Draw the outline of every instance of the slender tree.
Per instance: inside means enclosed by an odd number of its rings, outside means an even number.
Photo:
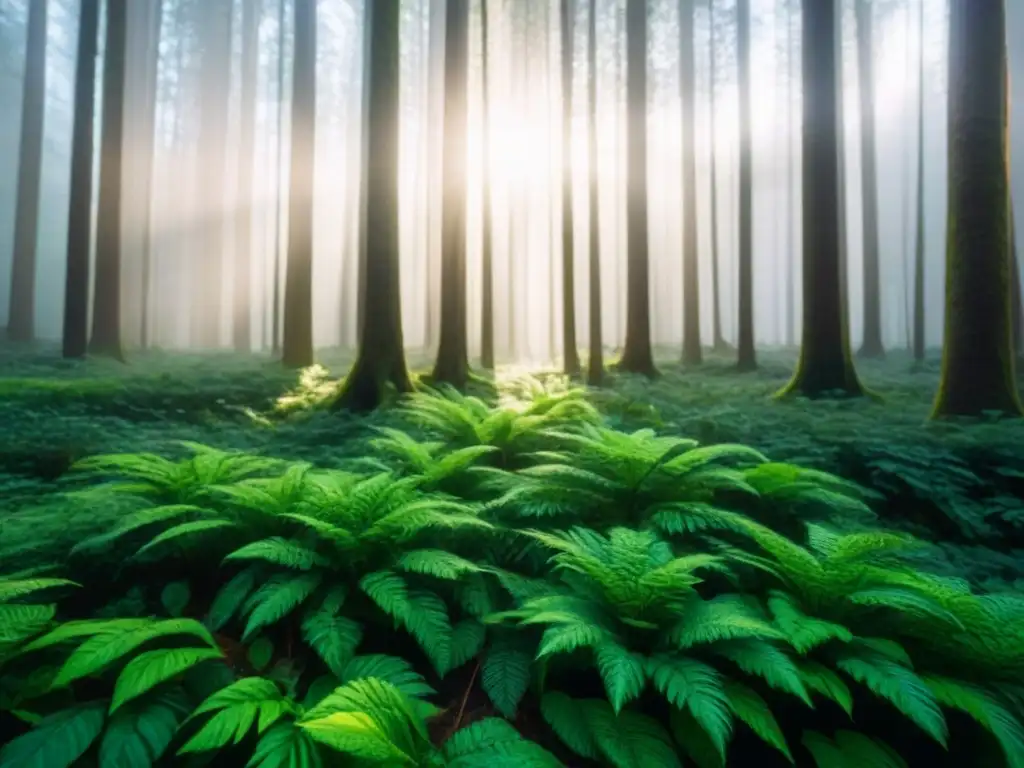
[[[795,65],[797,58],[794,52],[793,15],[797,6],[793,0],[784,0],[784,11],[786,27],[786,59],[787,83],[785,91],[786,95],[787,128],[786,145],[786,237],[785,258],[785,300],[786,306],[784,334],[786,346],[793,346],[796,340],[795,323],[795,297],[796,249],[794,221],[795,217],[794,204],[795,159],[793,149],[793,137],[795,125],[793,104],[794,100],[794,82],[797,75]]]
[[[680,35],[680,87],[683,133],[682,144],[683,224],[684,235],[683,246],[683,342],[682,359],[685,364],[696,365],[702,362],[700,323],[700,308],[697,215],[695,88],[696,56],[694,36],[695,20],[695,0],[679,0],[678,8]]]
[[[399,121],[400,69],[399,64],[400,0],[374,0],[366,5],[369,26],[368,119],[364,188],[367,196],[366,216],[367,256],[365,263],[364,302],[374,308],[374,321],[362,324],[357,359],[336,400],[336,406],[355,410],[371,410],[379,405],[389,384],[401,393],[412,389],[405,360],[401,314],[399,260]]]
[[[445,24],[445,96],[443,148],[444,177],[442,233],[443,244],[440,342],[433,372],[433,381],[461,388],[467,383],[469,374],[467,328],[466,287],[466,205],[467,174],[465,146],[468,116],[467,86],[468,80],[469,0],[447,0]]]
[[[587,383],[592,386],[601,386],[604,377],[602,320],[599,203],[599,175],[597,141],[597,65],[596,48],[597,26],[597,0],[589,0],[587,65],[588,77],[588,164],[589,178],[588,189],[589,223],[589,356],[587,372]]]
[[[1006,65],[1006,28],[1005,5],[1002,0],[951,0],[949,18],[949,98],[948,102],[949,178],[946,266],[946,309],[941,379],[932,417],[979,416],[991,411],[1020,416],[1022,409],[1016,386],[1012,334],[1008,137],[1009,111]]]
[[[289,367],[303,367],[311,365],[314,359],[312,305],[313,212],[316,98],[316,0],[294,0],[295,46],[292,77],[293,81],[290,150],[289,216],[282,354],[283,364]]]
[[[251,278],[253,205],[252,185],[255,142],[254,131],[256,116],[256,94],[258,74],[258,32],[260,11],[259,0],[242,0],[242,33],[240,123],[238,182],[238,209],[235,221],[236,229],[235,244],[233,314],[232,332],[234,348],[240,352],[249,352],[252,343],[251,316],[252,282]]]
[[[803,316],[801,353],[794,376],[778,396],[793,394],[814,398],[838,394],[854,396],[864,394],[851,355],[846,313],[841,298],[840,218],[838,188],[840,181],[838,152],[840,124],[838,69],[840,62],[836,29],[841,0],[802,0],[803,121],[802,132],[803,156],[802,182],[803,254]]]
[[[88,308],[90,257],[92,238],[93,131],[95,95],[95,77],[98,42],[100,0],[82,0],[80,7],[76,69],[71,158],[71,168],[63,330],[63,356],[67,358],[80,358],[86,355],[88,341]]]
[[[729,347],[723,335],[721,317],[720,254],[718,218],[717,132],[716,127],[716,96],[718,73],[718,61],[716,40],[717,34],[715,18],[715,0],[708,0],[709,26],[709,76],[710,150],[710,218],[713,314],[713,346],[716,351],[723,351]]]
[[[272,290],[271,303],[271,344],[273,352],[278,352],[281,344],[281,259],[282,202],[283,178],[282,165],[284,141],[283,130],[284,126],[285,48],[286,0],[279,0],[277,24],[277,95],[276,128],[276,153],[275,176],[277,180],[274,215],[274,247],[271,280]]]
[[[494,338],[493,216],[493,202],[490,167],[490,125],[489,34],[488,0],[480,0],[482,72],[481,80],[482,102],[481,134],[482,176],[482,283],[481,332],[481,367],[491,371],[495,365]]]
[[[146,34],[141,41],[144,65],[141,81],[142,118],[139,132],[141,148],[137,159],[138,165],[136,172],[138,186],[137,203],[140,226],[139,241],[141,265],[139,307],[140,318],[139,341],[143,348],[149,347],[151,340],[151,298],[153,245],[151,241],[153,201],[153,185],[156,158],[155,141],[158,89],[159,43],[161,35],[163,15],[163,0],[151,0],[144,6],[144,19],[147,23]]]
[[[35,291],[37,264],[37,242],[43,145],[46,77],[46,51],[48,0],[34,0],[29,4],[24,81],[23,85],[17,192],[7,334],[10,341],[31,341],[34,335]]]
[[[127,43],[127,0],[107,0],[106,31],[104,53],[102,116],[96,246],[96,260],[90,353],[124,361],[121,337],[121,226],[124,113]]]
[[[562,115],[562,220],[561,224],[562,244],[562,311],[563,315],[562,338],[565,373],[570,376],[579,376],[581,369],[576,337],[573,188],[572,142],[573,67],[574,59],[573,41],[574,35],[574,19],[573,0],[560,0],[561,61]]]
[[[863,339],[859,354],[867,358],[879,358],[885,355],[882,333],[881,298],[881,283],[879,251],[877,164],[875,133],[875,105],[873,19],[873,4],[866,0],[855,0],[859,84],[861,156],[863,264]]]
[[[913,356],[916,363],[921,365],[925,358],[925,293],[924,289],[925,275],[925,181],[924,156],[925,147],[924,102],[924,0],[919,0],[919,42],[917,126],[917,187],[916,210],[916,233],[914,255],[913,296],[913,332],[912,336]]]
[[[653,357],[650,328],[648,199],[647,182],[647,92],[648,0],[634,1],[626,4],[626,71],[627,121],[626,142],[627,156],[627,297],[625,346],[618,367],[625,372],[637,373],[652,377],[657,375]]]
[[[750,30],[750,0],[737,0],[737,53],[738,67],[740,142],[739,195],[738,318],[738,351],[737,366],[740,371],[754,370],[757,366],[754,344],[753,295],[753,214],[752,200],[753,183],[750,75],[751,71]]]

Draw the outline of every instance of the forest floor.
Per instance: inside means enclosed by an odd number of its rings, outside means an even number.
[[[861,377],[882,399],[830,402],[775,402],[771,397],[792,374],[794,351],[762,351],[758,372],[738,375],[729,359],[711,354],[701,368],[683,369],[668,350],[661,360],[662,376],[654,382],[623,376],[612,377],[608,389],[593,392],[592,399],[615,425],[689,436],[706,443],[742,443],[759,449],[772,459],[828,470],[878,492],[873,508],[885,524],[910,531],[937,544],[930,557],[945,558],[950,571],[987,587],[1024,584],[1024,425],[1014,422],[926,424],[938,377],[937,358],[916,372],[905,354],[894,353],[885,361],[860,361]],[[299,376],[265,355],[191,355],[153,352],[133,356],[130,366],[101,361],[64,362],[55,347],[0,348],[0,560],[8,571],[58,560],[70,545],[122,513],[107,503],[100,509],[65,496],[79,485],[75,473],[68,471],[75,460],[99,453],[147,452],[180,456],[182,440],[306,461],[329,468],[361,451],[372,428],[390,422],[387,412],[359,418],[302,407],[321,398],[352,361],[342,353],[320,355],[329,377],[298,383]],[[265,418],[282,402],[297,411],[288,418]],[[413,354],[410,361],[414,370],[427,361]],[[498,371],[501,380],[518,372]]]

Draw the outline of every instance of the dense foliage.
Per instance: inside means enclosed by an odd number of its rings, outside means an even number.
[[[961,764],[1024,766],[1024,600],[1011,593],[985,593],[927,566],[925,543],[904,532],[884,531],[872,517],[880,496],[823,470],[774,461],[777,456],[736,443],[701,444],[664,428],[626,428],[629,421],[665,416],[570,389],[532,384],[496,402],[448,392],[420,392],[402,401],[387,424],[375,422],[358,455],[337,456],[331,467],[190,443],[183,457],[141,452],[98,455],[79,460],[72,475],[80,485],[63,503],[88,512],[114,509],[103,529],[77,542],[59,570],[15,573],[0,581],[0,704],[4,726],[22,733],[0,751],[1,766],[165,764],[452,766],[497,765],[714,766],[751,763],[835,766]]]

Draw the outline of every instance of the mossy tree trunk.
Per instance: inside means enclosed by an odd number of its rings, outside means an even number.
[[[37,264],[37,245],[44,130],[48,0],[33,0],[29,3],[19,147],[16,206],[7,329],[7,338],[12,341],[31,341],[34,336],[35,296]]]
[[[67,358],[80,358],[85,356],[88,343],[88,298],[92,232],[93,132],[95,101],[95,76],[98,47],[100,0],[82,0],[80,7],[72,137],[70,185],[63,330],[63,356]]]
[[[683,160],[682,164],[683,202],[683,341],[682,360],[684,364],[694,365],[702,363],[702,354],[700,324],[700,308],[697,215],[695,88],[696,57],[694,35],[695,0],[679,0],[680,53],[680,82],[683,136],[682,140]]]
[[[466,293],[466,180],[467,170],[466,157],[469,18],[469,0],[447,0],[445,23],[443,178],[441,305],[440,340],[432,378],[435,383],[445,383],[460,389],[466,385],[469,376]]]
[[[852,361],[846,315],[842,298],[839,195],[839,111],[838,68],[840,59],[836,31],[840,0],[803,0],[803,35],[802,44],[804,93],[802,138],[803,148],[803,314],[801,351],[794,377],[778,396],[793,394],[813,398],[837,394],[852,396],[864,394]]]
[[[241,87],[238,192],[238,210],[236,216],[235,261],[232,334],[235,351],[249,352],[252,344],[251,304],[252,288],[251,282],[253,202],[252,187],[254,157],[254,135],[256,119],[256,95],[258,71],[258,33],[260,8],[258,0],[243,0],[242,17]]]
[[[979,416],[991,411],[1021,416],[1021,405],[1016,388],[1012,333],[1008,133],[1005,3],[1001,0],[951,0],[949,22],[949,100],[948,104],[949,178],[946,266],[946,310],[941,379],[932,417]]]
[[[855,5],[859,83],[862,201],[863,309],[864,320],[862,345],[859,350],[860,356],[867,358],[882,358],[885,354],[882,333],[877,174],[877,164],[875,130],[875,93],[874,76],[873,5],[867,0],[856,0]]]
[[[587,38],[588,106],[588,167],[589,177],[588,190],[589,224],[589,356],[587,371],[587,383],[592,386],[601,386],[604,378],[601,288],[601,276],[599,208],[599,187],[597,133],[597,65],[596,48],[597,26],[597,0],[589,0],[588,34]]]
[[[562,115],[563,124],[562,141],[563,162],[562,167],[562,315],[563,371],[573,377],[580,375],[581,366],[577,348],[576,330],[574,240],[572,136],[573,72],[574,53],[573,44],[575,15],[572,8],[572,0],[560,0],[561,61]]]
[[[626,4],[626,85],[627,119],[626,143],[627,181],[627,294],[625,346],[618,367],[621,371],[653,377],[657,375],[653,357],[650,327],[649,251],[647,169],[647,96],[648,0],[633,0]]]
[[[737,368],[741,371],[751,371],[757,368],[754,337],[753,299],[753,207],[752,196],[753,188],[751,104],[750,80],[751,76],[751,52],[750,31],[751,17],[750,0],[736,0],[740,141],[739,166],[739,223],[738,286],[738,321]]]
[[[314,358],[312,331],[312,286],[313,216],[316,96],[316,0],[294,0],[295,48],[292,77],[293,85],[290,155],[288,253],[286,268],[285,294],[282,341],[282,360],[285,366],[298,368],[312,365]]]
[[[95,269],[92,326],[89,350],[92,354],[124,360],[121,338],[121,226],[124,117],[127,41],[127,0],[107,0],[107,8],[103,81],[103,90]]]
[[[399,58],[400,0],[375,0],[366,8],[369,22],[368,125],[365,141],[367,151],[363,184],[367,196],[366,217],[365,305],[374,308],[373,321],[362,324],[358,356],[335,401],[335,406],[359,411],[372,410],[381,403],[389,384],[399,392],[408,392],[412,388],[405,360],[401,317],[399,259]]]
[[[481,339],[481,367],[487,370],[493,370],[495,366],[494,331],[493,218],[493,204],[490,168],[490,132],[489,33],[488,0],[481,0],[481,8],[482,102],[481,150],[482,158],[482,274]]]

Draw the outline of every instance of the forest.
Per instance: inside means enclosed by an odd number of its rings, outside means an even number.
[[[1016,222],[1024,222],[1024,3],[1017,0],[0,0],[0,768],[404,768],[942,768],[1024,768],[1024,303]]]

